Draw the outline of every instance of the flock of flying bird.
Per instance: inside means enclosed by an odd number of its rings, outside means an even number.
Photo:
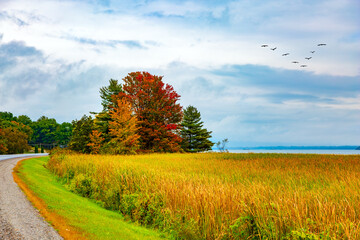
[[[324,43],[320,43],[316,45],[319,47],[326,46],[326,44]],[[282,54],[282,56],[287,56],[291,54],[289,53],[286,53]],[[306,60],[308,60],[312,59],[312,56],[308,57],[305,57]],[[273,51],[274,51],[278,48],[276,47],[272,48],[269,49]],[[300,64],[299,63],[298,61],[292,61],[292,63],[296,64]],[[305,64],[301,64],[300,67],[307,67],[307,65]],[[266,44],[262,45],[260,46],[262,47],[270,47]],[[315,50],[310,51],[311,54],[314,54],[315,52]]]

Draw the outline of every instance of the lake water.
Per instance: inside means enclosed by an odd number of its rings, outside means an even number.
[[[351,155],[360,155],[360,150],[335,150],[331,149],[329,150],[323,149],[317,150],[319,149],[314,150],[310,150],[306,149],[307,150],[302,149],[296,150],[298,149],[284,150],[264,149],[252,149],[246,150],[241,149],[237,150],[229,150],[230,153],[288,153],[299,154],[297,153],[304,154],[332,154]]]

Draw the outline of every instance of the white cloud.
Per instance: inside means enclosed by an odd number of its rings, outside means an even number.
[[[347,34],[358,31],[358,26],[338,14],[335,7],[330,7],[325,13],[321,4],[313,6],[302,4],[284,4],[280,1],[268,3],[248,1],[239,1],[219,6],[207,6],[206,4],[188,1],[176,4],[168,1],[155,1],[145,5],[141,5],[137,10],[131,9],[127,13],[123,11],[112,14],[101,13],[94,11],[94,6],[84,2],[57,1],[24,3],[23,1],[14,1],[7,7],[7,12],[29,23],[28,26],[15,27],[7,20],[3,20],[1,24],[4,34],[4,41],[22,39],[30,46],[43,50],[45,54],[71,62],[86,60],[94,65],[103,64],[111,64],[115,66],[136,67],[155,67],[164,66],[173,61],[181,61],[199,67],[208,67],[221,66],[227,64],[262,64],[278,68],[291,69],[297,68],[288,60],[298,52],[298,58],[302,60],[317,43],[325,39],[330,44],[328,48],[314,58],[314,64],[303,70],[312,71],[319,74],[346,75],[351,76],[358,75],[359,70],[357,63],[360,59],[359,38],[354,44],[338,42],[340,38]],[[203,21],[203,12],[209,12],[221,17],[225,10],[229,8],[229,13],[233,22],[231,26],[225,26],[226,22],[222,23],[223,28],[215,27],[202,28],[203,24],[197,25],[196,20]],[[146,49],[129,49],[125,46],[117,45],[116,48],[103,45],[89,45],[70,39],[90,39],[101,42],[112,41],[136,41],[143,45],[153,41],[156,45],[147,44]],[[148,16],[149,12],[162,12],[165,16],[172,15],[185,16],[192,13],[194,22],[190,25],[184,20],[173,21],[165,17],[159,18]],[[279,48],[270,54],[259,47],[263,43],[268,43]],[[282,51],[292,51],[288,59],[280,58]],[[328,6],[337,5],[338,2],[334,1]],[[319,12],[319,16],[308,17]],[[301,8],[305,8],[304,13],[299,12]],[[336,60],[330,54],[336,54]],[[295,14],[299,15],[301,19],[296,18]]]
[[[354,84],[354,79],[360,75],[360,31],[354,9],[360,9],[357,1],[324,1],[308,4],[303,2],[273,1],[234,1],[215,4],[204,1],[188,1],[176,3],[167,1],[140,2],[124,1],[102,5],[79,1],[31,1],[15,0],[0,3],[1,11],[7,13],[0,18],[0,44],[4,45],[16,41],[22,41],[26,47],[37,49],[41,56],[19,56],[15,59],[5,56],[0,66],[6,68],[0,75],[0,87],[10,89],[0,95],[0,110],[9,110],[17,114],[27,114],[38,117],[43,114],[55,117],[61,121],[69,121],[89,112],[101,110],[98,88],[105,85],[110,78],[122,79],[130,71],[146,70],[155,75],[164,75],[164,81],[173,85],[182,96],[181,103],[185,106],[192,104],[200,110],[206,127],[213,131],[214,140],[220,140],[228,136],[233,145],[256,144],[275,142],[284,144],[288,141],[298,144],[316,143],[339,144],[359,140],[349,129],[360,131],[354,120],[359,116],[359,96],[353,93],[358,89]],[[307,64],[307,69],[291,63],[294,59]],[[276,51],[260,47],[261,43],[277,47]],[[317,50],[310,61],[304,60],[311,50]],[[333,138],[329,129],[341,124]],[[323,41],[327,43],[326,47],[320,48],[315,45]],[[21,98],[18,92],[19,88],[25,93]],[[290,52],[289,57],[280,56],[286,52]],[[339,117],[339,113],[347,116],[345,120]],[[9,81],[13,81],[13,87],[9,87]],[[315,132],[318,137],[310,136]]]

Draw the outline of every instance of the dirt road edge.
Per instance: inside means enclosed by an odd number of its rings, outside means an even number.
[[[19,161],[13,170],[12,174],[15,182],[16,182],[22,191],[23,191],[27,198],[32,204],[39,212],[45,220],[53,226],[64,239],[86,239],[80,231],[73,227],[69,226],[66,220],[62,217],[53,211],[49,210],[47,204],[32,191],[26,184],[22,179],[20,174],[20,170],[24,161],[30,159],[24,159]]]
[[[14,157],[9,157],[0,161],[0,207],[1,223],[9,227],[5,229],[0,229],[0,238],[5,240],[10,239],[14,239],[14,235],[18,239],[32,240],[33,239],[40,240],[55,239],[53,240],[62,239],[58,233],[46,222],[26,198],[26,197],[15,182],[12,173],[14,168],[19,161],[26,158],[31,158],[28,156],[20,156],[14,155]]]

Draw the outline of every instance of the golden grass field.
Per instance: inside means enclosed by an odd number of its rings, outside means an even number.
[[[61,178],[70,190],[93,199],[106,208],[123,213],[128,219],[169,233],[175,239],[360,239],[360,155],[274,154],[246,154],[216,153],[182,154],[156,154],[125,156],[101,155],[87,155],[58,152],[53,154],[46,167]]]

